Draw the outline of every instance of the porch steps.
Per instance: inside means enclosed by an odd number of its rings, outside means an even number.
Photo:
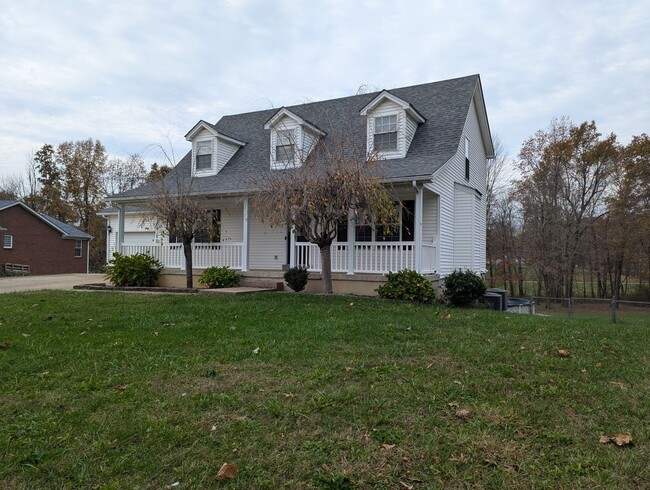
[[[270,289],[278,291],[282,291],[285,289],[284,278],[284,271],[249,271],[241,273],[240,287],[241,286],[256,288]]]

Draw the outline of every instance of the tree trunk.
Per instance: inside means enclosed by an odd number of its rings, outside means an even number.
[[[183,251],[185,259],[186,275],[186,288],[193,288],[193,267],[192,244],[191,240],[189,243],[184,241],[183,244]]]
[[[331,271],[331,244],[328,244],[320,246],[319,245],[321,257],[321,274],[323,286],[323,292],[326,294],[333,294]]]

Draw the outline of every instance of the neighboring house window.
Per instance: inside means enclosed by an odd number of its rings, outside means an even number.
[[[293,130],[278,130],[276,134],[275,159],[276,162],[290,163],[294,163],[295,157],[295,139]]]
[[[75,243],[75,257],[78,258],[82,257],[82,251],[83,241],[81,240],[76,240]]]
[[[217,243],[221,241],[221,211],[217,209],[207,211],[205,220],[202,227],[195,233],[194,239],[195,243]]]
[[[202,170],[208,170],[212,168],[212,141],[199,141],[196,145],[196,161],[195,168],[197,171]]]
[[[3,248],[6,249],[12,249],[13,247],[13,235],[4,235],[3,240]]]
[[[465,177],[468,181],[470,177],[470,169],[469,148],[469,139],[465,137]]]
[[[379,152],[384,151],[393,151],[397,150],[397,114],[393,115],[374,117],[374,150]]]

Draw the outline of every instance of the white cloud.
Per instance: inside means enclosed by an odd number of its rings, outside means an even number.
[[[223,115],[354,94],[362,83],[391,88],[477,73],[482,76],[491,123],[511,154],[516,154],[523,140],[555,118],[567,114],[577,122],[594,119],[603,132],[614,131],[624,139],[648,130],[650,98],[645,85],[650,78],[650,61],[645,51],[650,44],[650,11],[641,2],[621,1],[447,2],[443,1],[353,2],[338,0],[315,2],[244,0],[178,2],[164,5],[150,0],[135,2],[29,1],[4,5],[0,23],[0,174],[14,173],[25,165],[26,155],[45,144],[90,137],[100,139],[114,156],[145,152],[153,144],[172,144],[180,155],[189,147],[182,137],[199,119],[215,121]]]

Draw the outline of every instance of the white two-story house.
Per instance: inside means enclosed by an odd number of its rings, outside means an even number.
[[[402,206],[399,226],[387,234],[373,223],[348,221],[347,226],[340,226],[336,241],[332,246],[332,267],[335,292],[371,293],[387,272],[409,268],[434,278],[443,277],[456,269],[484,272],[486,228],[485,210],[486,162],[494,153],[480,78],[472,76],[275,109],[224,116],[215,124],[200,120],[185,136],[191,148],[166,179],[172,187],[181,181],[192,193],[206,197],[206,212],[210,213],[216,232],[195,237],[194,266],[197,271],[210,266],[226,266],[243,272],[244,284],[266,279],[281,281],[282,271],[291,266],[304,265],[312,272],[314,290],[319,290],[318,280],[321,264],[317,246],[300,240],[290,229],[271,227],[254,214],[250,200],[257,190],[255,177],[263,172],[290,168],[308,156],[316,141],[350,139],[382,158],[382,177]],[[162,260],[166,268],[162,283],[182,285],[183,257],[181,246],[143,218],[148,201],[156,191],[156,186],[149,185],[107,198],[112,206],[103,213],[107,220],[108,255],[117,250],[127,254],[146,252]]]

